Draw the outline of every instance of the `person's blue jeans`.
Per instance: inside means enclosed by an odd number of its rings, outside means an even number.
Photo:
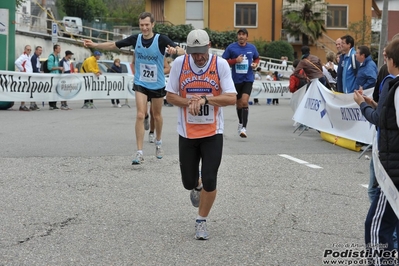
[[[378,185],[376,179],[373,162],[373,160],[371,157],[370,164],[370,174],[368,188],[368,196],[371,204],[376,196],[378,189]]]
[[[272,101],[272,99],[267,99],[267,104],[270,105]]]

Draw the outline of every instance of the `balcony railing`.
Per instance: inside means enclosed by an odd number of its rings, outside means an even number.
[[[282,29],[281,31],[281,35],[280,39],[283,40],[284,40],[292,44],[302,44],[302,36],[297,37],[293,36],[292,36],[285,31],[287,30]]]

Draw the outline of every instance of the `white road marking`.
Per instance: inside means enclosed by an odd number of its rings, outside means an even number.
[[[311,164],[310,164],[305,165],[311,168],[317,169],[321,169],[323,168],[317,165]]]
[[[323,168],[317,165],[312,164],[297,158],[284,154],[280,154],[278,155],[287,159],[291,160],[300,164],[303,164],[308,167],[316,169],[321,169]]]

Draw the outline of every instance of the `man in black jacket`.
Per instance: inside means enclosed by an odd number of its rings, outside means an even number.
[[[399,99],[399,93],[396,92],[399,85],[399,55],[397,52],[399,48],[399,40],[394,40],[385,49],[386,62],[388,70],[391,75],[396,76],[393,80],[385,83],[380,97],[380,101],[378,105],[378,115],[375,119],[379,128],[378,137],[378,158],[372,158],[376,160],[375,165],[382,165],[387,174],[380,173],[382,180],[387,178],[391,179],[395,187],[388,187],[393,191],[388,193],[394,198],[399,185],[399,105],[397,106]],[[398,219],[392,206],[386,197],[388,191],[386,189],[378,191],[370,207],[365,224],[365,237],[366,247],[369,251],[371,258],[369,258],[371,265],[394,265],[392,260],[396,258],[397,251],[394,251],[393,234],[395,228],[398,223]],[[355,91],[355,100],[361,107],[363,114],[368,118],[367,109],[368,109],[362,101],[359,93]],[[371,116],[369,118],[373,120]]]
[[[31,62],[33,73],[41,73],[40,71],[41,65],[40,61],[40,57],[42,53],[42,48],[41,46],[37,46],[35,49],[34,55],[31,58]],[[41,109],[37,106],[36,102],[32,102],[31,101],[29,110],[39,110]]]

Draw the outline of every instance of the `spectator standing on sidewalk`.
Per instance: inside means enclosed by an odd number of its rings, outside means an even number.
[[[98,51],[94,51],[93,55],[88,58],[85,59],[81,67],[80,72],[81,73],[92,73],[96,75],[97,77],[101,75],[102,74],[100,70],[98,65],[97,60],[99,60],[102,54]],[[81,107],[85,109],[89,108],[92,109],[94,108],[93,102],[93,99],[87,99],[85,100],[84,101],[84,105]]]
[[[67,50],[65,53],[65,57],[60,61],[59,66],[64,68],[62,73],[67,74],[73,73],[73,64],[72,66],[71,61],[72,55],[74,55],[71,51]],[[68,107],[67,101],[61,101],[61,110],[70,110],[69,105]]]
[[[31,61],[31,55],[30,57],[31,51],[31,47],[30,45],[26,45],[24,49],[24,50],[23,54],[20,55],[15,62],[15,66],[17,67],[20,72],[33,73],[33,71]],[[21,102],[21,104],[19,110],[22,111],[30,111],[30,110],[27,106],[26,108],[25,102]]]
[[[33,55],[31,58],[31,62],[33,73],[41,73],[40,70],[41,68],[40,57],[42,53],[42,48],[41,46],[37,46]],[[30,105],[30,110],[39,110],[41,109],[37,106],[36,102],[31,102]]]
[[[50,73],[55,74],[60,74],[64,70],[63,67],[59,66],[61,49],[60,45],[56,44],[53,47],[53,53],[48,56],[47,65],[47,67],[50,71]],[[59,109],[56,105],[57,102],[56,101],[54,102],[49,102],[49,110],[55,110]]]
[[[114,62],[110,69],[109,67],[107,70],[107,73],[122,73],[122,69],[120,63],[120,59],[118,58],[117,57],[114,61]],[[119,99],[111,99],[111,104],[115,107],[121,108],[121,107]]]

